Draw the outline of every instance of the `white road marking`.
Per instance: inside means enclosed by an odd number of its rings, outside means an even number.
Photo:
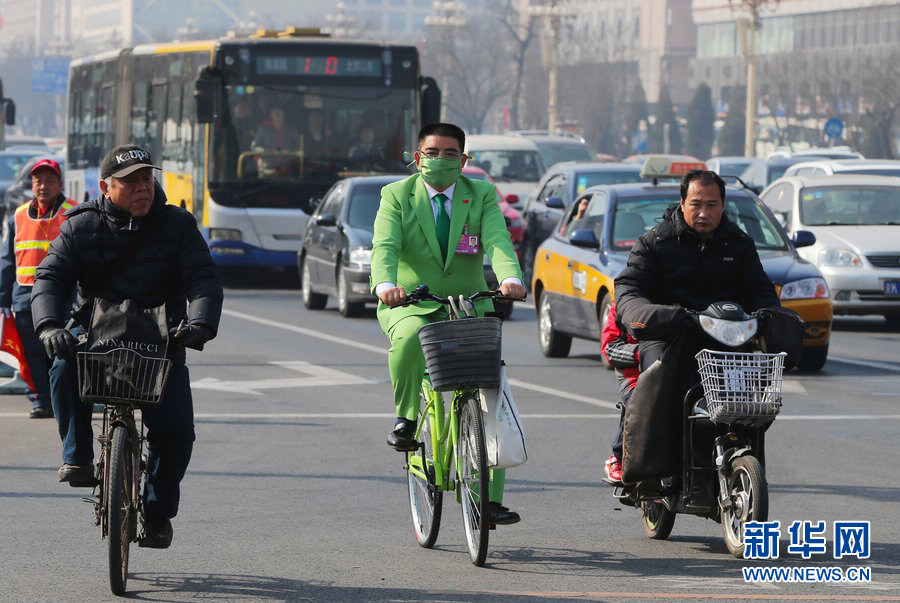
[[[191,384],[192,388],[257,395],[264,395],[258,390],[296,388],[301,387],[315,387],[372,384],[377,382],[330,368],[301,361],[272,361],[271,364],[308,375],[308,377],[272,379],[264,379],[237,381],[223,381],[213,377],[208,377],[195,381]]]
[[[854,359],[832,355],[828,356],[828,360],[832,360],[837,362],[871,368],[875,368],[900,373],[900,366],[893,364],[875,361]]]
[[[387,356],[387,349],[352,341],[339,337],[313,330],[266,319],[228,309],[223,309],[223,314],[279,329],[302,334],[339,344]],[[597,399],[515,379],[510,379],[510,384],[516,387],[588,404],[606,408],[615,408],[615,403],[605,400]],[[212,384],[210,381],[202,380],[196,383]],[[213,389],[211,386],[206,389]]]
[[[386,348],[371,345],[353,341],[313,330],[263,318],[223,308],[222,313],[226,315],[256,323],[308,336],[383,355],[387,355],[388,351]]]
[[[799,381],[791,380],[784,380],[782,387],[782,393],[786,393],[802,395],[808,395],[808,392],[804,385]]]
[[[518,379],[510,378],[508,380],[511,385],[517,388],[529,390],[579,402],[595,406],[607,408],[616,409],[616,404],[609,401],[572,393],[557,389],[522,381]]]

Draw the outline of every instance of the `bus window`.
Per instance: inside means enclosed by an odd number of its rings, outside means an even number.
[[[166,116],[163,129],[163,159],[168,160],[183,161],[180,145],[181,99],[182,88],[179,82],[172,82],[168,87]]]
[[[96,110],[97,115],[95,135],[96,147],[95,152],[98,159],[115,146],[114,141],[115,130],[114,117],[114,105],[115,101],[114,90],[113,86],[104,86],[100,91]]]
[[[148,102],[149,86],[146,82],[140,81],[135,81],[133,85],[132,92],[131,125],[130,142],[142,147],[146,145],[147,141],[148,115]]]
[[[192,117],[194,113],[193,92],[194,82],[189,80],[182,83],[182,105],[180,131],[179,137],[182,147],[182,154],[186,161],[192,161],[195,159],[191,155],[191,150],[193,147],[193,122]]]
[[[165,116],[167,93],[167,84],[153,84],[151,87],[149,104],[150,110],[148,117],[147,130],[147,146],[152,158],[155,156],[160,156],[161,142],[161,130],[164,122]]]

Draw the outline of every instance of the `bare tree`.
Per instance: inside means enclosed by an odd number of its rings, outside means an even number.
[[[496,35],[499,24],[490,15],[479,21],[470,17],[467,27],[435,29],[427,39],[426,67],[428,72],[435,75],[438,81],[445,84],[447,88],[442,92],[446,95],[447,117],[468,131],[482,132],[498,100],[508,95],[510,79],[506,50],[502,38]]]
[[[508,33],[511,50],[509,58],[513,66],[510,114],[510,121],[512,129],[521,129],[519,112],[523,85],[523,78],[525,74],[526,59],[530,47],[537,35],[537,29],[534,21],[527,13],[523,15],[516,7],[514,0],[507,0],[502,13],[501,22]]]
[[[868,157],[892,159],[896,157],[893,135],[900,113],[900,67],[897,63],[900,58],[900,50],[892,49],[887,57],[867,57],[860,74],[862,97],[861,102],[863,130],[861,144],[862,151]]]

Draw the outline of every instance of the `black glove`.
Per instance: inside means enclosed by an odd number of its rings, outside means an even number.
[[[74,336],[66,329],[59,327],[47,327],[41,331],[39,338],[45,349],[48,357],[64,359],[72,356],[74,352],[77,342]]]
[[[207,326],[200,324],[183,326],[179,329],[173,329],[169,332],[174,341],[185,347],[197,350],[202,351],[205,343],[212,339],[214,335],[212,330]]]
[[[672,305],[644,304],[631,311],[628,316],[620,315],[620,319],[628,332],[636,339],[640,341],[647,340],[673,340],[682,334],[688,321],[688,314],[683,307]]]

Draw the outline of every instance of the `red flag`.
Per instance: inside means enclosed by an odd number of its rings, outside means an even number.
[[[10,354],[15,357],[19,364],[19,368],[22,378],[28,386],[31,392],[35,392],[36,388],[26,359],[23,346],[13,318],[0,313],[0,352],[5,352]]]

